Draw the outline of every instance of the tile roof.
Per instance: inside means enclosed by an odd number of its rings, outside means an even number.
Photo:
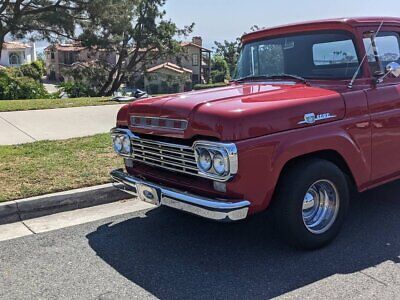
[[[19,42],[14,42],[8,41],[10,42],[4,42],[3,45],[3,49],[11,50],[14,49],[24,49],[31,48],[31,46],[30,45]]]
[[[80,51],[85,49],[88,48],[83,46],[79,43],[71,43],[69,44],[57,44],[51,45],[45,48],[44,51],[48,51],[52,49],[54,49],[58,51],[66,51],[64,52],[73,51]]]
[[[190,46],[196,47],[208,52],[212,52],[212,51],[208,49],[196,44],[192,42],[181,42],[181,46],[183,47]]]
[[[189,69],[184,68],[172,63],[168,62],[149,68],[147,71],[149,73],[154,72],[156,71],[164,68],[182,74],[186,72],[189,73],[193,73],[193,71]]]

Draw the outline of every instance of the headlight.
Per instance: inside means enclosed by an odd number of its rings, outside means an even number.
[[[129,137],[128,136],[124,136],[123,138],[123,142],[122,143],[123,147],[122,149],[124,154],[131,154],[131,142]]]
[[[113,146],[114,150],[118,153],[120,153],[123,147],[122,141],[122,137],[120,136],[114,136],[113,139]]]
[[[226,161],[224,157],[221,153],[216,153],[213,158],[213,165],[215,172],[219,175],[223,175],[227,172],[227,168]]]
[[[212,158],[210,153],[207,149],[201,148],[198,152],[199,154],[198,163],[201,170],[206,172],[207,171],[211,169],[212,165]]]
[[[196,156],[196,159],[199,170],[199,174],[204,177],[219,181],[226,181],[232,177],[233,175],[237,173],[238,167],[237,149],[235,144],[230,144],[214,142],[200,141],[194,142],[194,148]]]
[[[130,155],[132,151],[131,143],[130,138],[128,135],[124,134],[116,134],[114,135],[113,136],[113,147],[116,152],[121,155]]]

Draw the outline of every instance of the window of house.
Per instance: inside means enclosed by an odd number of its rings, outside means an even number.
[[[21,58],[19,54],[17,53],[10,53],[9,56],[9,64],[12,65],[20,65],[21,63]]]
[[[372,73],[384,72],[386,65],[392,62],[396,62],[400,63],[400,43],[399,34],[392,32],[381,32],[377,37],[373,38],[373,34],[369,33],[365,34],[363,40],[369,63]]]
[[[55,55],[54,51],[51,51],[51,52],[50,56],[51,54],[51,59],[54,60],[55,59]]]
[[[197,54],[193,54],[192,57],[192,65],[194,66],[198,66],[199,64],[199,55]]]

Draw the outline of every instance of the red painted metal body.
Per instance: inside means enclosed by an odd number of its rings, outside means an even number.
[[[229,198],[245,199],[251,202],[249,213],[259,212],[267,208],[270,203],[281,172],[290,161],[299,157],[327,151],[341,157],[350,171],[358,190],[362,191],[400,177],[400,79],[391,79],[377,85],[369,69],[368,63],[362,65],[362,75],[356,80],[352,89],[348,88],[349,80],[310,80],[310,86],[298,83],[291,84],[257,83],[233,84],[222,88],[140,100],[122,108],[118,115],[117,125],[129,127],[129,115],[143,115],[188,120],[189,127],[183,132],[134,128],[130,127],[133,132],[180,139],[211,138],[215,140],[234,142],[238,147],[239,172],[232,180],[228,181],[226,193],[214,191],[212,180],[175,174],[145,166],[137,165],[127,170],[130,174],[143,176],[151,180],[196,193]],[[291,33],[320,30],[346,30],[353,35],[360,57],[366,55],[362,39],[363,32],[377,29],[384,20],[383,30],[400,32],[400,19],[392,18],[362,18],[353,19],[328,20],[310,23],[298,24],[258,31],[244,36],[242,40],[245,43],[268,37]],[[330,113],[336,117],[313,124],[298,124],[309,111],[318,114]]]

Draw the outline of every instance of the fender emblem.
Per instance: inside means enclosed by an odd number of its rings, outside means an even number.
[[[328,119],[335,118],[336,116],[329,113],[325,113],[316,115],[313,113],[308,113],[304,115],[304,120],[297,123],[300,125],[301,124],[312,124],[318,121],[320,121]]]

